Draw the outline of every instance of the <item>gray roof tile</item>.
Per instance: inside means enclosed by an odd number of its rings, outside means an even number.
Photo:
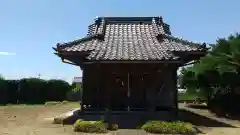
[[[90,51],[89,56],[88,54],[87,59],[92,60],[155,60],[174,59],[179,58],[173,54],[173,51],[202,51],[206,50],[201,45],[177,38],[172,36],[168,25],[162,22],[162,18],[158,17],[146,18],[113,18],[100,18],[95,21],[95,24],[90,25],[88,33],[86,38],[59,45],[58,47],[61,51],[74,52],[79,52]]]

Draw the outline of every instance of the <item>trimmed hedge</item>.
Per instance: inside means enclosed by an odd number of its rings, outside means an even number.
[[[179,122],[181,121],[173,122],[157,121],[150,121],[146,123],[142,126],[142,130],[143,129],[147,132],[152,133],[169,134],[194,134],[195,132],[195,131],[192,125],[189,123]]]
[[[77,132],[93,133],[106,133],[107,131],[107,127],[106,129],[105,125],[103,121],[87,121],[77,120],[74,125],[74,131]]]
[[[65,81],[52,79],[54,80],[45,80],[37,78],[23,78],[25,79],[17,80],[0,80],[0,104],[17,104],[21,103],[26,104],[43,104],[48,101],[61,101],[66,100],[66,98],[67,92],[71,91],[71,86]]]
[[[8,87],[8,82],[6,80],[2,79],[0,79],[0,104],[7,104],[8,102],[8,89],[7,91]]]

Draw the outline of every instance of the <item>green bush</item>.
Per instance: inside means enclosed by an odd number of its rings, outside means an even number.
[[[6,80],[7,82],[7,91],[8,103],[14,104],[18,104],[18,91],[17,93],[18,89],[18,84],[19,80]]]
[[[37,78],[22,78],[24,79],[16,80],[8,80],[0,79],[0,104],[10,104],[8,103],[15,104],[43,104],[47,101],[62,101],[67,99],[67,92],[71,91],[71,87],[68,83],[68,82],[61,80],[53,80],[55,79],[49,80],[45,80]]]
[[[87,121],[77,120],[74,125],[74,131],[77,132],[93,133],[106,133],[107,131],[107,130],[103,121]]]
[[[115,131],[119,129],[119,128],[118,124],[112,124],[112,123],[108,125],[108,130]]]
[[[47,96],[46,96],[48,91],[47,86],[47,81],[42,79],[36,78],[24,78],[19,81],[19,84],[18,97],[21,103],[35,104],[39,104],[43,103],[47,100]]]
[[[79,92],[80,91],[80,87],[76,87],[72,89],[72,92]]]
[[[194,134],[195,132],[194,128],[193,127],[190,123],[186,123],[178,121],[179,122],[173,122],[157,121],[150,121],[146,123],[141,127],[147,132],[152,133],[170,134]]]
[[[62,101],[66,99],[66,95],[68,91],[71,91],[71,87],[68,83],[68,82],[61,80],[51,79],[53,80],[48,80],[47,82],[47,86],[49,91],[47,91],[48,95],[48,100],[55,101]]]
[[[8,93],[7,86],[8,88],[7,81],[3,79],[0,79],[0,104],[7,104],[8,102],[9,96],[8,98]]]
[[[82,83],[73,83],[71,86],[73,92],[77,92],[81,91]]]

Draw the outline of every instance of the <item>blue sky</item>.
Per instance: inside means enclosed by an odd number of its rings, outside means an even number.
[[[10,79],[15,79],[25,77],[37,77],[38,73],[44,79],[55,78],[59,78],[71,81],[74,76],[81,76],[81,71],[79,67],[62,63],[60,59],[53,54],[52,48],[59,42],[67,42],[84,36],[87,32],[87,27],[93,20],[96,16],[163,16],[164,21],[169,24],[173,35],[181,37],[188,40],[211,43],[215,43],[215,40],[219,37],[224,37],[236,32],[240,32],[240,17],[238,11],[240,1],[236,0],[164,0],[79,0],[0,0],[0,74]]]

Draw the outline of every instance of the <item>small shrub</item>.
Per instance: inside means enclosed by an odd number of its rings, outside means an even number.
[[[169,134],[194,134],[195,132],[193,126],[189,123],[179,122],[181,121],[176,122],[172,122],[156,121],[150,121],[148,122],[142,126],[142,130],[143,129],[147,132],[152,133]]]
[[[77,132],[93,133],[106,133],[107,131],[107,130],[103,121],[87,121],[77,120],[74,125],[74,131]]]
[[[118,124],[108,124],[108,130],[115,131],[119,129],[119,128]]]

